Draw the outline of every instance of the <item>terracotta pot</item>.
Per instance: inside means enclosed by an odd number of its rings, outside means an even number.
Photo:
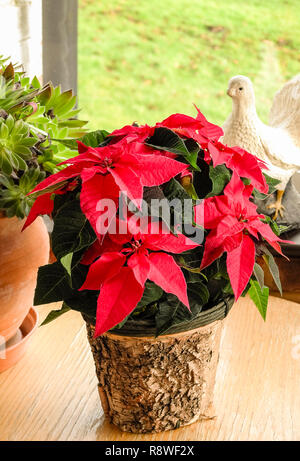
[[[231,299],[229,308],[224,311],[221,303],[205,313],[198,320],[198,324],[211,316],[219,319],[193,329],[165,335],[158,337],[123,336],[119,334],[107,333],[97,338],[93,338],[94,326],[86,320],[88,336],[94,358],[99,385],[99,393],[103,409],[107,418],[122,430],[136,433],[159,432],[190,424],[200,419],[208,419],[213,416],[212,407],[213,392],[218,359],[221,334],[224,319],[233,303]]]
[[[6,341],[15,335],[26,316],[33,303],[34,292],[35,288],[38,267],[48,263],[49,255],[49,236],[43,220],[39,217],[36,221],[23,232],[20,232],[25,221],[14,218],[0,218],[0,256],[1,260],[0,271],[0,336]]]
[[[28,313],[17,332],[10,340],[3,344],[0,343],[0,373],[12,367],[22,358],[26,351],[27,347],[32,335],[36,329],[38,325],[38,313],[34,308],[30,308]]]

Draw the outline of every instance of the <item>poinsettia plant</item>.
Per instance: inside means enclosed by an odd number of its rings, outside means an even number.
[[[27,220],[25,228],[40,214],[47,214],[53,217],[52,249],[57,259],[54,263],[40,268],[35,297],[35,304],[63,301],[62,309],[49,313],[46,323],[72,308],[79,311],[95,321],[95,335],[121,327],[130,319],[136,320],[150,318],[156,323],[156,334],[164,333],[174,324],[193,318],[225,298],[238,298],[248,292],[265,319],[268,300],[268,288],[264,286],[264,275],[261,267],[256,261],[258,256],[265,255],[280,290],[280,281],[270,247],[281,254],[279,231],[275,223],[258,212],[253,196],[265,197],[273,191],[270,178],[264,174],[265,164],[253,155],[239,147],[229,147],[221,143],[222,128],[208,122],[198,109],[196,118],[181,114],[174,114],[154,126],[132,124],[109,133],[100,130],[86,135],[85,142],[78,141],[78,155],[61,163],[64,168],[47,178],[33,189],[32,193],[36,198]]]

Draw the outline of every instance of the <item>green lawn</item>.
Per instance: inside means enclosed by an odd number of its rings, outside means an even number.
[[[256,88],[258,113],[266,121],[274,93],[284,81],[300,71],[299,0],[250,0],[246,1],[228,0],[79,0],[79,103],[83,110],[81,115],[90,121],[90,128],[112,129],[134,121],[150,124],[161,120],[173,112],[181,112],[194,115],[194,102],[211,121],[222,124],[231,109],[231,102],[226,93],[228,79],[235,74],[245,74],[253,80]]]

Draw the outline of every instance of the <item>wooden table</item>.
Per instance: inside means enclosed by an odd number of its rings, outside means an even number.
[[[261,318],[250,300],[246,297],[237,303],[228,316],[223,333],[220,359],[215,390],[215,419],[196,423],[176,430],[154,435],[139,435],[123,433],[105,421],[99,400],[93,361],[86,337],[85,326],[79,313],[69,312],[53,323],[39,328],[31,343],[27,354],[16,367],[0,374],[0,440],[44,440],[156,441],[229,440],[300,440],[300,305],[277,298],[271,298],[266,324]],[[49,305],[39,308],[41,320],[48,313]]]

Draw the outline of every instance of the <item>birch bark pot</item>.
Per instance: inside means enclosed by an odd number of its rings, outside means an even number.
[[[25,221],[14,218],[1,217],[0,220],[0,253],[1,257],[0,274],[0,333],[1,339],[7,341],[14,336],[32,306],[37,275],[38,267],[47,264],[49,257],[49,238],[48,233],[42,218],[38,218],[34,223],[23,232],[21,231]]]
[[[233,303],[233,298],[200,314],[196,321],[190,322],[190,330],[187,322],[176,327],[177,332],[160,336],[155,338],[148,333],[141,337],[141,330],[126,336],[127,331],[109,332],[94,339],[94,326],[86,319],[88,337],[95,363],[100,398],[104,412],[109,421],[124,431],[138,433],[159,432],[178,428],[192,423],[200,419],[207,419],[214,416],[211,410],[222,328],[225,318]],[[202,325],[195,328],[195,324]]]

